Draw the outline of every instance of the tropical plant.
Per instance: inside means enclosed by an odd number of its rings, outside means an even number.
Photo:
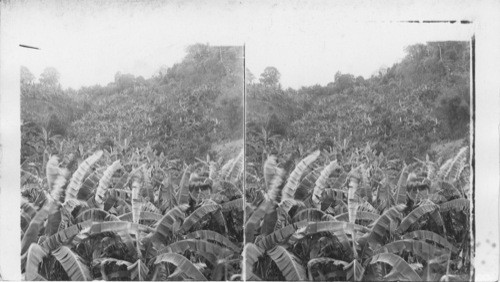
[[[351,157],[342,160],[332,159],[331,155],[317,151],[311,153],[301,160],[290,173],[283,169],[274,156],[269,156],[263,167],[264,180],[259,189],[254,189],[246,216],[245,243],[245,276],[247,280],[260,280],[323,281],[327,280],[354,281],[436,281],[453,277],[468,281],[471,272],[470,201],[470,168],[468,160],[468,148],[464,147],[451,159],[443,163],[426,160],[407,165],[395,176],[388,172],[391,163],[383,155],[375,155],[368,145],[364,150],[355,150]]]
[[[60,162],[58,156],[52,156],[48,162],[44,179],[22,188],[21,219],[22,239],[21,256],[21,267],[24,280],[75,280],[79,281],[96,280],[229,280],[238,279],[241,275],[240,261],[243,238],[243,202],[242,197],[243,153],[223,164],[209,159],[185,166],[178,186],[165,166],[166,162],[151,159],[144,155],[138,160],[124,158],[120,154],[98,151],[90,155],[77,166]]]

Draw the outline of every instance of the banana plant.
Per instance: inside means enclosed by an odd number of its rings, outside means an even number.
[[[299,162],[290,173],[283,171],[272,155],[265,162],[263,172],[265,182],[259,202],[248,203],[250,210],[247,216],[244,255],[245,278],[252,281],[259,280],[321,281],[330,280],[353,281],[421,281],[438,280],[446,277],[465,278],[470,276],[469,217],[470,202],[462,188],[468,184],[467,149],[461,149],[457,155],[440,167],[429,161],[405,165],[395,180],[389,178],[388,174],[383,171],[385,162],[368,154],[369,150],[362,151],[354,165],[346,166],[336,160],[331,161],[316,151]],[[448,272],[451,264],[457,272],[453,275]]]
[[[47,164],[46,179],[49,189],[40,195],[44,198],[37,202],[24,199],[21,205],[23,229],[21,267],[24,279],[29,280],[137,280],[231,280],[239,277],[243,236],[243,206],[242,195],[243,163],[242,153],[219,168],[212,167],[211,178],[203,173],[210,169],[202,164],[194,164],[187,167],[178,186],[168,176],[160,183],[151,181],[152,169],[148,169],[149,163],[138,164],[129,171],[122,165],[126,160],[113,160],[102,151],[98,151],[83,161],[73,173],[61,166],[57,157],[52,157]]]

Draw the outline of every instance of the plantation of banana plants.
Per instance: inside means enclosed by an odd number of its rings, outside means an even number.
[[[48,67],[37,80],[27,67],[21,67],[21,137],[20,270],[23,280],[104,281],[468,281],[474,278],[473,152],[471,146],[470,47],[467,42],[431,42],[407,46],[405,59],[366,78],[336,71],[328,84],[284,89],[280,81],[281,74],[275,66],[266,67],[257,81],[249,69],[245,68],[244,47],[195,44],[187,47],[185,57],[169,68],[163,67],[150,78],[117,72],[112,83],[77,89],[60,87],[58,70]]]
[[[245,279],[251,281],[466,281],[471,279],[471,257],[473,253],[470,214],[471,193],[469,155],[468,147],[463,147],[449,160],[421,160],[403,167],[401,171],[394,171],[393,164],[382,154],[377,154],[368,146],[341,160],[335,155],[317,150],[300,159],[279,163],[273,154],[264,161],[262,173],[248,173],[246,197],[248,211],[245,215]]]
[[[101,280],[198,280],[237,280],[241,278],[241,251],[243,247],[243,152],[224,163],[207,159],[188,165],[178,171],[173,163],[162,155],[153,154],[150,148],[124,156],[117,152],[97,151],[87,155],[81,162],[73,156],[59,157],[55,154],[48,160],[43,173],[30,166],[29,160],[22,165],[21,242],[21,269],[24,280],[71,280],[78,281]],[[179,182],[174,181],[179,174]]]

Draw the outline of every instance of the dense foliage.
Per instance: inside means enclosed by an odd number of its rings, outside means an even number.
[[[248,150],[252,152],[246,156],[257,162],[254,147],[267,137],[267,154],[280,147],[280,142],[289,143],[294,150],[299,147],[329,149],[336,143],[342,143],[345,139],[351,144],[350,148],[363,147],[367,141],[373,142],[376,150],[391,158],[401,158],[408,162],[414,162],[414,157],[421,158],[427,153],[434,154],[431,150],[432,145],[460,139],[468,140],[469,134],[470,106],[470,48],[466,42],[440,42],[409,46],[406,50],[407,54],[402,61],[384,70],[368,79],[338,72],[332,77],[334,81],[325,86],[317,85],[296,90],[291,88],[284,90],[279,86],[279,71],[263,73],[259,84],[249,80],[246,102]],[[291,152],[274,151],[280,156]],[[269,78],[270,74],[276,74],[273,80]],[[264,128],[267,134],[262,134]]]
[[[187,47],[185,59],[169,68],[162,67],[155,76],[147,79],[117,72],[113,82],[105,86],[82,87],[78,90],[60,88],[58,71],[48,67],[37,80],[26,67],[21,67],[21,195],[21,269],[25,280],[291,280],[409,281],[468,280],[473,269],[470,229],[471,173],[469,150],[470,88],[469,45],[457,42],[438,42],[409,46],[404,60],[367,79],[337,72],[329,85],[282,89],[279,69],[268,66],[258,79],[248,70],[244,70],[242,48],[216,47],[199,44]],[[245,155],[242,149],[243,121],[243,83],[247,84],[246,99]]]
[[[156,75],[147,79],[117,72],[114,81],[105,86],[83,87],[79,90],[63,89],[59,83],[60,74],[53,68],[46,68],[36,83],[35,76],[25,67],[21,67],[21,118],[22,122],[21,183],[22,202],[21,207],[22,252],[21,269],[25,280],[235,280],[241,279],[241,254],[243,238],[243,152],[242,147],[243,125],[243,60],[242,47],[216,47],[198,44],[187,48],[185,59],[169,68],[162,67]],[[231,150],[220,149],[225,144],[231,144]],[[207,155],[207,160],[197,159]]]
[[[223,165],[222,161],[200,161],[182,169],[177,163],[155,153],[150,147],[127,155],[114,152],[99,151],[81,160],[72,155],[60,160],[56,155],[52,156],[46,165],[46,175],[41,174],[28,163],[23,163],[22,178],[21,227],[22,231],[21,266],[24,280],[74,280],[78,281],[103,280],[183,280],[187,279],[204,280],[232,280],[241,277],[241,253],[243,238],[243,201],[242,196],[243,152]]]
[[[158,154],[162,152],[169,158],[178,158],[191,162],[197,157],[211,153],[212,145],[243,138],[243,59],[242,48],[234,47],[215,47],[198,44],[187,48],[187,54],[182,61],[148,79],[127,74],[116,73],[114,81],[105,86],[82,87],[78,90],[68,89],[62,90],[58,82],[59,73],[52,68],[48,68],[41,76],[37,84],[28,69],[23,67],[21,73],[22,161],[37,153],[40,165],[43,157],[55,153],[69,153],[77,151],[80,145],[89,150],[106,149],[120,149],[125,150],[144,147],[147,143],[154,147]],[[67,148],[64,152],[60,152],[61,146]],[[60,140],[65,140],[62,146]]]
[[[471,197],[470,172],[467,147],[462,148],[450,160],[434,162],[428,159],[404,167],[401,172],[395,171],[394,164],[382,154],[378,155],[368,146],[363,150],[356,150],[347,159],[317,151],[307,155],[294,166],[278,162],[272,154],[263,165],[263,179],[254,178],[254,185],[246,185],[246,194],[249,210],[246,214],[245,236],[246,280],[306,281],[466,281],[470,279],[471,267],[470,201]]]
[[[470,207],[471,197],[469,148],[470,121],[470,49],[466,42],[437,42],[408,46],[404,60],[367,79],[337,72],[330,84],[283,90],[279,82],[280,72],[274,67],[267,68],[258,80],[247,69],[246,118],[246,154],[245,275],[247,280],[302,281],[463,281],[471,279],[472,263]]]

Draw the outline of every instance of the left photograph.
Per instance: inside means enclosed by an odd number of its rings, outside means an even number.
[[[116,46],[116,31],[93,34],[101,26],[92,24],[82,29],[72,31],[72,24],[59,29],[58,37],[68,40],[77,40],[75,36],[93,38],[91,42],[81,42],[85,48],[61,51],[61,56],[50,56],[60,50],[49,50],[56,45],[20,47],[29,59],[20,69],[21,101],[21,201],[20,205],[21,227],[21,255],[20,268],[23,280],[146,280],[240,280],[242,274],[243,214],[242,184],[243,174],[243,46],[224,46],[206,43],[179,44],[165,39],[148,44],[148,35],[142,35],[140,44],[131,29],[130,46]],[[83,65],[81,70],[74,70],[72,59]],[[104,25],[114,25],[108,20]],[[121,54],[123,60],[114,58]]]

